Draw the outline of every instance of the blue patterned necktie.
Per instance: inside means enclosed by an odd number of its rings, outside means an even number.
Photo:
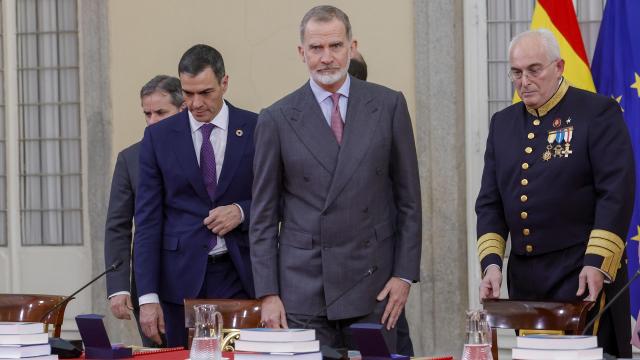
[[[205,187],[212,202],[215,196],[217,186],[216,171],[216,162],[213,147],[210,140],[210,136],[215,126],[209,122],[199,127],[202,135],[202,145],[200,151],[200,167]],[[213,249],[217,243],[217,236],[214,233],[209,244],[209,250]]]

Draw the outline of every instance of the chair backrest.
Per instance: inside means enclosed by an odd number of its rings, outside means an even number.
[[[64,300],[67,297],[56,295],[26,294],[0,294],[0,321],[13,321],[36,322],[41,322],[45,323],[44,331],[48,331],[48,324],[54,325],[54,337],[60,337],[61,329],[63,322],[67,302],[53,311],[44,318],[42,317],[57,304]]]
[[[483,306],[487,313],[487,320],[492,329],[492,352],[494,360],[498,360],[498,353],[496,329],[520,329],[543,330],[560,330],[569,335],[581,334],[586,323],[586,317],[589,310],[595,303],[587,301],[566,303],[566,302],[523,301],[503,299],[488,299],[483,301]]]
[[[239,329],[246,328],[255,328],[260,326],[261,312],[261,304],[259,300],[220,299],[184,299],[185,311],[185,326],[188,332],[188,348],[190,348],[194,333],[195,319],[194,305],[203,304],[214,304],[222,316],[223,322],[222,347],[223,351],[234,351],[233,345],[239,336]]]

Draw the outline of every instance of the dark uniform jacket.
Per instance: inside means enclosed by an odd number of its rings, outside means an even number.
[[[593,266],[605,273],[608,280],[615,281],[624,254],[625,242],[634,201],[634,162],[630,137],[619,105],[612,99],[571,87],[563,79],[557,91],[547,103],[537,109],[529,109],[521,101],[497,113],[492,117],[487,143],[481,189],[476,203],[478,250],[482,271],[492,264],[502,267],[507,235],[511,235],[511,254],[509,262],[508,282],[510,297],[524,299],[564,300],[575,295],[578,285],[577,276],[583,266]],[[626,271],[621,271],[621,277],[626,278]],[[627,314],[625,326],[629,327]]]
[[[563,80],[556,94],[538,110],[527,109],[521,101],[495,114],[492,119],[487,144],[481,189],[476,203],[478,244],[478,249],[483,272],[489,264],[502,265],[506,235],[511,234],[512,254],[533,256],[553,252],[583,243],[587,244],[583,264],[599,268],[614,280],[623,252],[634,200],[634,163],[630,137],[619,106],[614,100],[571,87]]]
[[[502,265],[507,234],[511,235],[511,252],[520,255],[534,256],[553,252],[583,243],[587,244],[583,265],[595,266],[605,272],[611,280],[615,278],[624,246],[633,208],[634,180],[634,164],[630,137],[619,106],[614,100],[571,87],[563,80],[556,94],[543,106],[535,110],[526,108],[522,101],[495,114],[491,120],[481,187],[476,204],[478,219],[478,251],[483,272],[490,264]]]

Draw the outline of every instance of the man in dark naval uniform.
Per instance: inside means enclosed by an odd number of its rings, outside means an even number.
[[[634,202],[634,163],[630,138],[619,105],[612,99],[571,87],[563,77],[564,62],[560,57],[559,45],[549,30],[533,30],[517,35],[509,47],[510,77],[522,101],[494,114],[490,126],[480,193],[476,202],[478,250],[483,276],[480,287],[480,299],[498,297],[502,280],[502,268],[507,236],[511,235],[511,251],[508,261],[507,281],[510,299],[576,301],[582,299],[597,301],[589,316],[594,315],[627,279],[626,268],[625,241]],[[631,358],[629,300],[627,292],[593,327],[606,354]]]

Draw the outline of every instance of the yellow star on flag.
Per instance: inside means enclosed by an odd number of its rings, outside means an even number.
[[[617,101],[620,106],[621,111],[624,112],[624,108],[620,105],[622,97],[622,95],[621,95],[617,97],[613,97],[615,96],[611,95],[611,98]]]
[[[631,238],[631,240],[638,241],[640,242],[640,225],[638,225],[637,228],[638,234],[635,236]]]
[[[636,73],[634,72],[635,79],[635,83],[630,86],[631,88],[635,88],[637,90],[639,98],[640,96],[640,76]]]

